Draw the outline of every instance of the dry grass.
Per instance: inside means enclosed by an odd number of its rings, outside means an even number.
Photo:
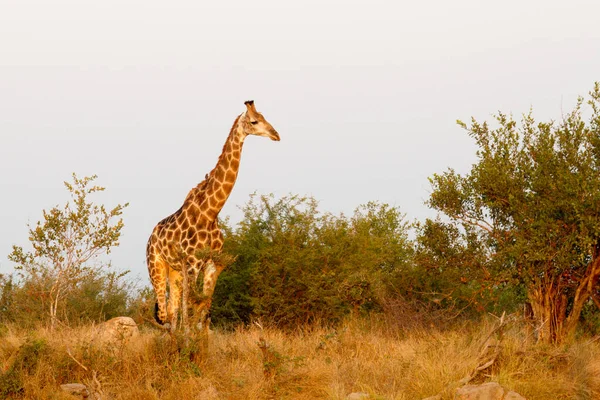
[[[186,354],[177,352],[168,337],[161,332],[148,328],[132,344],[111,350],[89,344],[91,328],[65,329],[53,334],[42,328],[29,333],[9,326],[0,333],[0,397],[35,399],[62,399],[73,398],[60,393],[59,384],[79,382],[94,386],[93,370],[107,399],[344,399],[350,392],[366,392],[376,399],[419,399],[441,393],[444,399],[450,399],[457,382],[471,371],[476,364],[482,342],[493,326],[489,322],[442,332],[430,331],[391,332],[376,321],[352,320],[336,330],[316,329],[299,331],[291,334],[272,329],[248,328],[229,333],[217,332],[211,335],[208,353],[198,365],[190,362]],[[568,347],[552,347],[533,344],[518,325],[512,324],[504,334],[500,359],[479,380],[492,380],[520,393],[528,399],[600,399],[600,344],[590,340],[581,340]],[[268,347],[262,349],[257,345],[262,337]]]

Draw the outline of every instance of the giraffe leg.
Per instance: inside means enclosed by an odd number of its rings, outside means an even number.
[[[159,260],[155,257],[148,257],[148,264],[150,279],[155,292],[157,300],[155,306],[155,314],[154,316],[157,322],[164,325],[167,321],[166,293],[167,287],[167,265]]]
[[[216,264],[213,260],[209,260],[206,264],[204,270],[202,299],[196,309],[197,328],[202,332],[208,333],[210,322],[209,313],[212,302],[212,298],[218,277],[225,267],[220,264]]]
[[[180,304],[182,291],[182,284],[181,286],[182,278],[181,273],[171,268],[169,271],[169,299],[167,311],[170,328],[171,332],[175,331],[177,325],[179,304]]]

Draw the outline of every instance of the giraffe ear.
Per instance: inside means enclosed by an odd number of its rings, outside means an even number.
[[[245,101],[245,103],[244,103],[249,111],[253,112],[257,112],[256,111],[254,104],[254,101],[252,100],[247,100],[249,101]]]

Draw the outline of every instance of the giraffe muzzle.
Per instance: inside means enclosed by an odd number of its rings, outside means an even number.
[[[280,141],[280,137],[277,131],[273,130],[274,131],[269,132],[269,138],[274,141]]]

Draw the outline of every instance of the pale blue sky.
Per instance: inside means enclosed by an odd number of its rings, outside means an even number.
[[[156,222],[179,208],[188,191],[214,166],[234,118],[244,110],[243,101],[249,98],[281,134],[281,143],[251,136],[245,144],[238,182],[221,215],[237,221],[250,193],[305,194],[317,198],[323,211],[351,213],[357,205],[374,199],[398,206],[411,220],[433,215],[423,203],[431,190],[426,177],[450,167],[465,172],[474,160],[474,146],[467,134],[455,125],[455,119],[486,118],[498,110],[520,114],[532,108],[540,119],[558,118],[600,78],[600,3],[593,1],[380,1],[168,1],[51,1],[1,0],[0,9],[0,274],[13,270],[6,258],[13,244],[27,245],[27,224],[41,219],[41,211],[67,200],[62,182],[75,172],[81,176],[99,174],[98,183],[108,189],[98,200],[109,205],[131,202],[124,215],[125,226],[120,247],[110,256],[116,269],[130,269],[146,283],[145,243]]]

